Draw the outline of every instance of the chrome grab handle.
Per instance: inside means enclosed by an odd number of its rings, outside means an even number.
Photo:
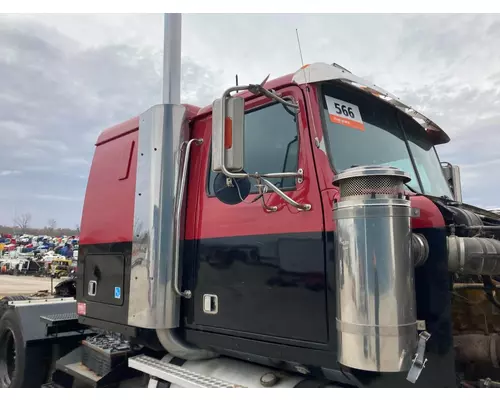
[[[178,277],[179,261],[179,248],[178,244],[180,240],[180,221],[185,189],[187,172],[189,163],[189,159],[191,147],[193,143],[200,145],[203,143],[203,139],[190,139],[187,143],[183,166],[179,190],[176,207],[175,216],[176,231],[174,240],[175,242],[174,249],[175,253],[174,264],[174,270],[173,287],[174,291],[177,295],[188,299],[191,298],[192,294],[190,290],[181,291],[179,287]]]

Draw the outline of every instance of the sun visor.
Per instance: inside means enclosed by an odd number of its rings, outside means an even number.
[[[331,65],[326,63],[315,63],[304,66],[294,74],[292,81],[298,84],[324,82],[334,80],[341,81],[370,94],[388,103],[411,117],[424,128],[435,145],[446,143],[450,141],[450,137],[436,124],[431,120],[411,107],[400,101],[396,96],[364,79],[353,74],[344,68],[335,64]]]

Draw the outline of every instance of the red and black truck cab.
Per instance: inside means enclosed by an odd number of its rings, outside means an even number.
[[[455,382],[445,224],[439,208],[427,197],[412,193],[412,206],[420,210],[420,215],[412,219],[412,230],[425,236],[430,248],[427,262],[415,270],[418,318],[432,335],[427,348],[428,365],[415,385],[408,382],[404,373],[377,373],[344,368],[337,362],[336,296],[333,205],[340,192],[333,182],[335,167],[331,150],[336,145],[329,136],[323,112],[325,106],[321,84],[296,83],[292,74],[267,83],[265,87],[298,102],[299,112],[293,115],[283,106],[266,97],[246,92],[237,94],[245,98],[246,170],[264,172],[303,170],[303,179],[284,179],[273,182],[297,202],[311,204],[311,211],[304,212],[288,204],[276,193],[267,193],[263,196],[267,206],[277,206],[277,211],[271,212],[263,206],[258,192],[253,190],[245,200],[236,205],[225,204],[215,196],[213,186],[215,175],[211,168],[212,107],[200,109],[190,106],[161,110],[162,118],[155,114],[137,117],[102,132],[97,141],[84,202],[79,249],[77,299],[81,322],[94,326],[114,329],[132,336],[160,328],[176,328],[183,339],[196,346],[239,358],[277,365],[300,365],[313,374],[365,386],[455,386]],[[162,312],[169,296],[158,292],[171,290],[171,276],[165,275],[166,265],[161,264],[155,272],[140,256],[139,224],[150,222],[148,241],[155,242],[155,217],[161,226],[169,223],[176,194],[168,188],[178,184],[174,178],[164,180],[161,188],[152,190],[158,169],[141,163],[144,158],[159,152],[159,169],[178,164],[181,159],[169,160],[178,142],[163,138],[162,147],[154,147],[155,140],[143,138],[151,133],[151,125],[171,122],[183,118],[182,130],[185,138],[203,140],[202,145],[192,146],[186,183],[185,208],[180,245],[180,289],[192,291],[191,297],[180,300],[179,314]],[[137,208],[144,197],[150,198],[163,190],[167,201],[148,211],[149,218],[141,218]],[[364,98],[370,95],[342,84],[332,83],[333,90]],[[206,308],[205,297],[216,298],[216,312]],[[342,152],[355,154],[358,149],[347,147]],[[363,120],[370,121],[371,114],[366,110]],[[149,254],[151,264],[156,256]]]

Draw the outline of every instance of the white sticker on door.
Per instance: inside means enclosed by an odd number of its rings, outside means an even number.
[[[356,105],[325,95],[326,99],[330,122],[334,123],[339,124],[347,127],[363,131],[365,130],[364,124],[361,118],[361,115],[359,109]]]

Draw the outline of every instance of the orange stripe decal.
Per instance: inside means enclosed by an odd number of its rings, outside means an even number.
[[[225,149],[231,149],[232,147],[232,141],[233,137],[232,132],[232,122],[231,118],[227,117],[225,119],[225,125],[224,132],[225,130],[224,145]]]
[[[330,121],[333,123],[339,124],[344,126],[362,131],[366,131],[365,130],[364,124],[357,121],[355,121],[349,118],[345,118],[330,114]]]

